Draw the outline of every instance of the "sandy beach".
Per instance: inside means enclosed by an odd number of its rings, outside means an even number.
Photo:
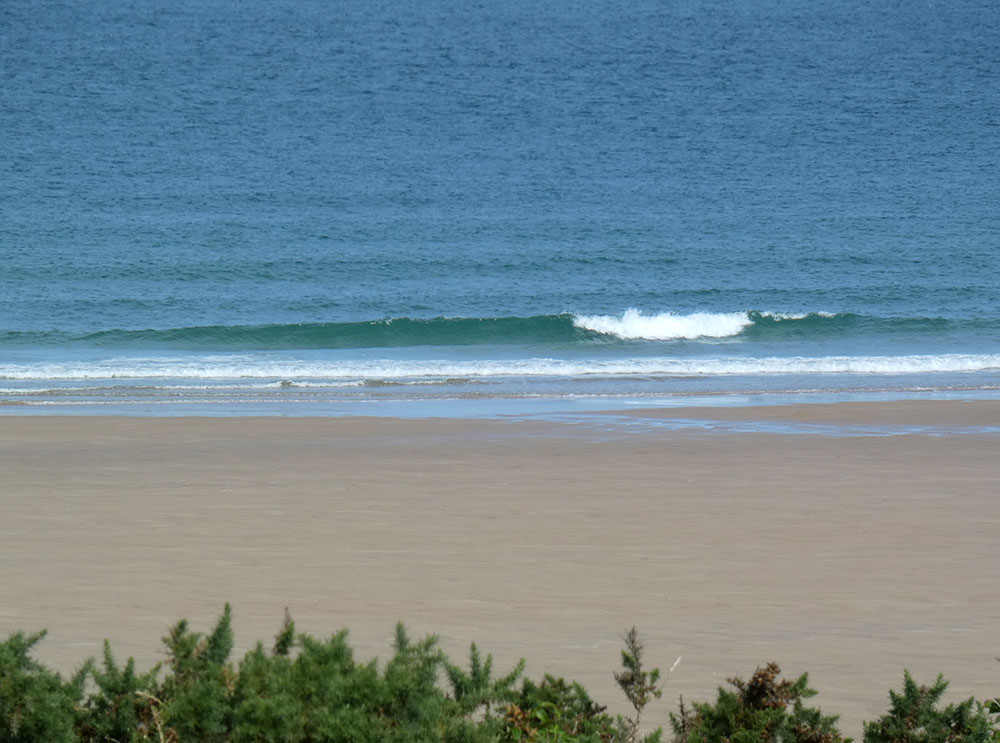
[[[840,714],[844,732],[860,738],[861,721],[882,714],[906,667],[926,683],[941,671],[951,682],[949,699],[1000,695],[1000,599],[996,588],[1000,565],[1000,436],[966,431],[1000,422],[998,403],[941,401],[629,412],[630,416],[932,427],[949,435],[836,436],[677,430],[586,422],[289,418],[0,417],[0,631],[49,629],[37,657],[67,672],[110,639],[118,656],[135,656],[141,668],[161,659],[159,637],[182,616],[207,630],[227,600],[233,605],[238,652],[273,636],[287,607],[301,630],[322,636],[349,626],[358,658],[388,655],[394,623],[402,619],[414,634],[437,633],[448,653],[460,658],[473,640],[505,669],[524,656],[531,678],[548,672],[581,681],[597,700],[623,712],[610,674],[618,665],[621,633],[634,624],[646,642],[648,660],[666,670],[682,656],[648,722],[665,723],[679,696],[706,700],[729,675],[749,676],[757,665],[774,660],[790,675],[808,671],[823,711]]]

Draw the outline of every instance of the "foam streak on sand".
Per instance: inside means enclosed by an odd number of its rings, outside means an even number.
[[[238,653],[276,632],[286,605],[302,630],[321,635],[347,625],[359,656],[386,655],[394,622],[403,618],[414,633],[440,632],[447,652],[460,658],[475,640],[505,667],[524,655],[533,678],[547,671],[582,681],[602,703],[618,700],[610,672],[618,663],[619,633],[635,623],[647,645],[647,659],[663,668],[683,654],[669,681],[668,698],[708,699],[721,679],[774,659],[790,675],[808,671],[824,711],[843,715],[844,733],[858,737],[861,720],[878,716],[906,666],[922,682],[944,672],[955,697],[996,695],[995,629],[1000,619],[993,566],[1000,565],[997,436],[782,437],[759,434],[686,434],[659,428],[616,428],[617,424],[450,420],[14,417],[0,418],[0,549],[4,563],[0,630],[49,628],[39,659],[69,671],[109,636],[119,657],[134,655],[142,668],[160,659],[157,640],[168,623],[185,616],[205,627],[228,599],[234,604]],[[1000,417],[995,400],[659,411],[648,415],[771,417],[859,425],[895,422],[969,428]],[[666,722],[670,701],[650,707],[649,723]]]

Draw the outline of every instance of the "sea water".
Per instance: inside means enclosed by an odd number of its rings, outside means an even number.
[[[1000,6],[993,0],[938,2],[677,1],[345,2],[310,0],[51,3],[10,0],[0,10],[0,412],[484,415],[710,402],[1000,396]]]

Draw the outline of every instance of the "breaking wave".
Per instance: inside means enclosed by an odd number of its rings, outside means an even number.
[[[80,334],[61,332],[0,331],[0,347],[72,347],[118,349],[179,349],[222,352],[309,349],[389,348],[424,346],[474,346],[489,345],[558,346],[628,341],[666,342],[740,340],[818,339],[855,334],[905,333],[914,334],[940,332],[953,326],[957,321],[934,318],[881,318],[845,313],[810,312],[798,314],[757,311],[675,313],[669,312],[649,314],[630,308],[620,315],[556,314],[521,317],[440,317],[424,319],[404,317],[352,322],[275,324],[252,326],[201,326],[161,329],[110,329]]]

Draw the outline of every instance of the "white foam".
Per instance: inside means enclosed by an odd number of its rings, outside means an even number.
[[[91,363],[56,363],[33,365],[0,365],[0,380],[41,383],[66,381],[95,382],[118,385],[147,379],[192,385],[198,380],[228,380],[236,387],[249,388],[267,379],[266,386],[354,386],[365,380],[478,379],[494,377],[693,376],[811,374],[899,374],[977,372],[1000,369],[1000,355],[946,354],[896,356],[752,357],[581,359],[532,358],[507,360],[420,360],[376,359],[364,361],[273,359],[265,357],[230,359],[122,359]],[[13,391],[12,385],[4,385],[5,391]]]
[[[824,318],[832,318],[836,316],[835,313],[821,311],[806,313],[792,313],[772,312],[767,311],[758,313],[761,317],[765,317],[773,319],[777,321],[794,320],[800,320],[805,319],[811,316],[816,316]]]
[[[720,313],[709,313],[701,312],[685,315],[679,315],[671,312],[647,315],[631,307],[620,317],[604,315],[585,315],[573,317],[575,326],[628,340],[634,339],[651,340],[674,340],[704,338],[720,338],[734,336],[753,323],[747,312]]]

